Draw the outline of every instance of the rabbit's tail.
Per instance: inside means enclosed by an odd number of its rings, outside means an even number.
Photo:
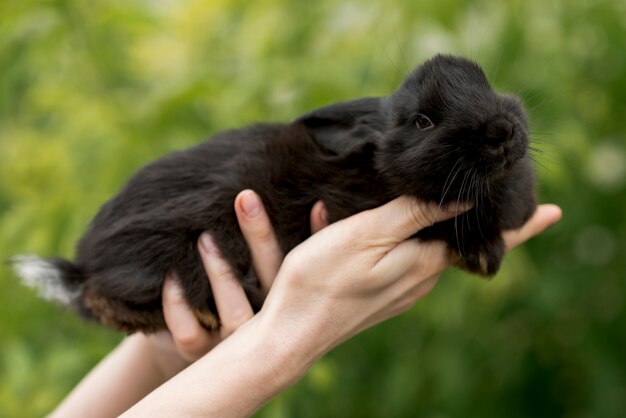
[[[30,255],[15,256],[8,260],[15,272],[21,279],[24,284],[37,290],[42,298],[53,301],[75,310],[84,317],[92,318],[93,314],[84,304],[82,296],[84,287],[87,277],[83,270],[70,261],[60,258],[42,258]]]

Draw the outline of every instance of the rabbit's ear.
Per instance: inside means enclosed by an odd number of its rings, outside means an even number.
[[[320,146],[336,154],[343,154],[360,143],[375,142],[377,138],[381,136],[385,123],[383,115],[382,98],[364,98],[355,100],[333,104],[314,110],[299,117],[295,121],[303,124],[312,134]]]

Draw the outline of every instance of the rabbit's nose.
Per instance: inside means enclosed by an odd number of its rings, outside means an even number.
[[[488,143],[494,146],[498,146],[506,142],[513,137],[514,130],[514,126],[512,122],[503,116],[498,116],[486,122],[485,127],[485,138]]]

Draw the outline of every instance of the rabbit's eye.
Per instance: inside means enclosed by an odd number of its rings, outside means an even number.
[[[431,120],[426,116],[422,114],[418,114],[415,121],[416,127],[421,130],[427,129],[431,128],[435,126]]]

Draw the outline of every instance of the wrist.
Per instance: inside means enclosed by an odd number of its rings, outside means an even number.
[[[275,320],[264,312],[260,312],[199,360],[157,389],[128,411],[125,416],[209,416],[240,417],[249,416],[269,400],[298,381],[310,367],[317,357],[311,354],[310,350],[304,349],[299,340],[286,331],[282,323]],[[245,400],[242,402],[241,393],[246,393]],[[180,399],[187,399],[181,405]]]
[[[317,350],[309,344],[307,339],[302,338],[302,334],[290,326],[291,322],[262,309],[247,325],[254,329],[255,338],[248,337],[246,341],[251,342],[251,351],[265,363],[265,372],[270,380],[276,384],[275,389],[279,392],[296,383],[309,369],[321,355],[317,355]]]
[[[316,300],[314,304],[298,303],[287,297],[292,292],[285,292],[284,299],[279,289],[275,289],[279,292],[271,293],[261,310],[254,318],[258,323],[262,338],[261,344],[275,355],[277,360],[283,363],[281,367],[293,371],[293,375],[303,376],[315,362],[334,347],[331,330],[332,326],[325,317],[329,309],[324,309],[325,303],[321,300]]]

